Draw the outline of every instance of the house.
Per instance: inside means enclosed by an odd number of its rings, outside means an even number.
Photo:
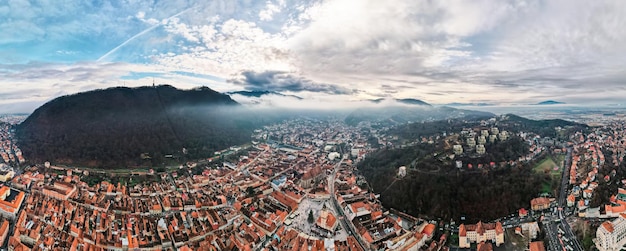
[[[550,198],[540,197],[539,198],[535,198],[531,200],[530,205],[531,203],[531,209],[534,211],[538,211],[548,209],[550,206]]]
[[[569,194],[571,195],[568,195],[567,200],[567,206],[570,207],[574,206],[575,204],[575,196],[573,194]]]
[[[525,208],[521,208],[518,210],[518,214],[520,218],[523,218],[528,216],[528,210],[524,209]]]

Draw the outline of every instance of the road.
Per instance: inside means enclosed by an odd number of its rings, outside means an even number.
[[[336,174],[341,164],[346,157],[345,153],[341,160],[334,166],[333,171],[331,175],[331,179],[329,181],[329,190],[331,194],[331,199],[336,210],[339,214],[340,222],[343,229],[345,229],[349,236],[353,236],[357,241],[363,250],[369,250],[365,246],[361,239],[352,222],[348,221],[343,210],[337,201],[335,191],[334,185],[334,181],[336,177]]]
[[[573,232],[570,226],[566,220],[566,216],[563,212],[563,208],[566,208],[566,198],[568,193],[569,181],[569,176],[571,165],[572,149],[571,147],[567,149],[567,154],[565,159],[563,168],[561,186],[559,196],[557,201],[559,210],[558,211],[558,218],[561,222],[557,224],[553,221],[549,224],[552,226],[548,228],[548,234],[550,234],[550,239],[552,242],[554,232],[553,230],[559,231],[554,226],[554,225],[562,230],[558,232],[562,234],[561,235],[559,242],[560,249],[551,249],[554,250],[563,250],[565,245],[571,246],[573,250],[578,251],[584,251],[584,250],[580,242]]]

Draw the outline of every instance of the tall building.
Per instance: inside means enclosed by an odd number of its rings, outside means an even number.
[[[626,214],[620,214],[619,217],[612,221],[605,221],[597,230],[596,237],[594,241],[598,250],[603,251],[617,251],[622,249],[626,243]]]
[[[475,139],[472,137],[471,137],[467,139],[467,145],[472,148],[475,147],[476,143]]]
[[[476,152],[477,154],[481,154],[481,155],[486,153],[486,150],[484,145],[480,144],[478,145],[476,145]]]
[[[504,232],[501,222],[491,223],[485,223],[479,222],[473,225],[469,225],[461,224],[459,227],[459,248],[469,248],[472,243],[478,243],[487,241],[491,241],[493,243],[497,246],[499,246],[504,243]]]
[[[463,148],[462,146],[457,144],[458,145],[453,145],[453,150],[456,155],[459,155],[463,153]]]

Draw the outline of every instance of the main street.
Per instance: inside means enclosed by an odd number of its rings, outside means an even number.
[[[568,192],[569,182],[568,182],[571,165],[572,149],[571,147],[567,149],[567,154],[565,159],[562,173],[562,177],[561,186],[558,199],[557,201],[558,205],[558,218],[561,224],[556,224],[552,221],[549,223],[550,227],[546,227],[550,239],[550,243],[552,243],[552,239],[556,237],[554,230],[555,230],[555,225],[561,229],[558,243],[559,248],[552,250],[563,250],[567,246],[571,246],[572,249],[576,251],[584,251],[584,250],[578,239],[567,222],[566,219],[566,214],[563,213],[563,208],[567,207],[566,203],[566,199]],[[552,244],[549,245],[552,247]]]
[[[348,221],[346,216],[343,210],[337,201],[336,195],[334,189],[334,185],[337,172],[341,164],[345,159],[347,154],[344,153],[341,160],[337,163],[335,165],[329,180],[329,190],[331,194],[331,199],[336,210],[339,214],[339,218],[342,226],[348,233],[350,235],[354,237],[357,241],[363,250],[367,250],[354,226],[352,222]]]

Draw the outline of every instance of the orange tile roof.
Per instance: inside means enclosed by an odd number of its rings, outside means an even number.
[[[532,251],[544,251],[546,250],[543,242],[541,241],[534,241],[536,242],[531,242],[529,246],[529,250]]]
[[[611,222],[606,221],[602,223],[602,227],[604,227],[608,232],[612,233],[614,230],[613,226]]]
[[[423,229],[422,233],[428,235],[428,236],[432,236],[433,233],[436,227],[434,224],[429,224]]]

